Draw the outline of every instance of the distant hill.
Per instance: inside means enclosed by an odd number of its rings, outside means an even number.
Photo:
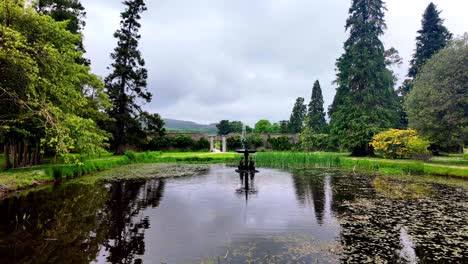
[[[187,121],[171,119],[164,119],[165,125],[166,130],[170,132],[196,132],[210,134],[216,134],[218,131],[216,127],[216,124],[211,124],[207,125],[203,124],[199,124],[191,121]]]

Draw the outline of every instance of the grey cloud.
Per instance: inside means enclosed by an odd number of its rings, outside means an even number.
[[[307,0],[238,0],[234,1],[204,0],[147,0],[148,11],[143,14],[141,47],[149,72],[148,88],[155,94],[153,102],[145,106],[148,110],[160,113],[163,117],[191,120],[204,123],[215,122],[221,119],[241,120],[250,123],[265,118],[275,121],[288,118],[295,99],[300,96],[309,99],[313,83],[317,78],[321,82],[326,106],[330,104],[336,91],[332,83],[335,77],[335,62],[342,52],[342,44],[346,37],[344,27],[350,0],[315,1]],[[85,30],[85,44],[95,72],[103,76],[107,74],[106,68],[110,63],[109,54],[115,46],[116,42],[112,35],[119,25],[119,14],[123,6],[117,1],[102,1],[82,0],[88,12],[87,26]],[[393,0],[388,4],[387,23],[389,28],[384,38],[387,47],[393,46],[398,49],[406,61],[410,58],[414,44],[415,33],[419,28],[421,15],[429,1],[408,2],[403,0]],[[468,26],[460,5],[466,5],[454,0],[435,1],[443,11],[448,28],[457,34],[461,34]],[[404,78],[407,68],[406,64],[396,71]]]

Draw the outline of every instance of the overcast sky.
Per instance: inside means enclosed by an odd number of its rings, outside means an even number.
[[[143,13],[140,46],[149,72],[148,87],[154,96],[153,102],[144,106],[147,111],[160,113],[163,117],[207,123],[217,122],[222,119],[239,120],[252,124],[261,118],[275,121],[288,119],[296,97],[305,97],[307,104],[310,99],[313,82],[318,79],[321,84],[326,107],[332,102],[336,87],[332,83],[335,77],[335,61],[343,52],[342,46],[347,36],[344,26],[351,0],[146,0],[148,10]],[[81,0],[87,11],[87,24],[84,33],[87,57],[91,59],[93,71],[104,78],[111,61],[109,55],[117,45],[112,33],[119,27],[120,15],[124,7],[118,0]],[[386,20],[388,28],[383,38],[386,48],[395,47],[406,62],[395,70],[401,80],[406,75],[408,64],[415,46],[416,31],[420,29],[422,15],[430,0],[387,0]],[[468,30],[468,19],[466,15],[468,0],[438,0],[434,1],[441,13],[449,30],[456,35],[461,35]]]

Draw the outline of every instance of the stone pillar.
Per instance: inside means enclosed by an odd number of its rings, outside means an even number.
[[[212,137],[210,137],[210,152],[213,152],[214,150],[214,138]]]
[[[226,137],[224,136],[222,136],[222,152],[227,152],[227,150]]]

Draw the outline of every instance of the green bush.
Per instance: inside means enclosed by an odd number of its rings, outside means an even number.
[[[126,151],[124,155],[130,160],[128,161],[135,162],[136,162],[136,153],[133,151]]]
[[[314,134],[311,129],[307,128],[305,128],[302,132],[300,136],[300,148],[304,151],[321,151],[328,150],[330,147],[331,142],[330,138],[328,134]]]
[[[405,130],[391,129],[375,135],[370,145],[374,148],[375,154],[382,157],[395,159],[396,158],[414,158],[427,159],[429,156],[429,151],[428,149],[430,145],[429,141],[421,139],[418,135],[416,131],[411,129]]]
[[[238,136],[232,137],[227,138],[227,146],[228,150],[234,150],[242,148],[241,140],[241,136],[240,135],[236,135]]]
[[[165,150],[170,149],[173,144],[173,142],[172,138],[165,136],[161,136],[163,137],[156,137],[151,140],[148,144],[147,149],[152,151],[159,150]]]
[[[194,143],[194,145],[193,149],[196,150],[209,150],[210,146],[210,142],[205,138],[200,138],[199,140]]]
[[[267,140],[273,150],[281,151],[292,150],[290,149],[294,146],[293,145],[290,141],[289,137],[283,136],[275,138],[270,138]]]
[[[180,135],[174,138],[173,139],[173,147],[177,149],[184,150],[189,150],[193,148],[195,143],[193,139],[192,139],[188,136],[184,135]]]

